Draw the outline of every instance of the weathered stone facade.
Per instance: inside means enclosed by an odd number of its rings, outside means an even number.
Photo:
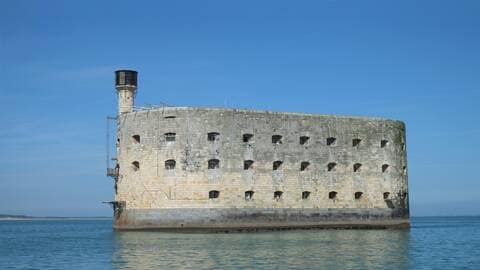
[[[219,228],[332,227],[371,227],[408,226],[408,198],[405,124],[399,121],[368,118],[346,117],[245,110],[176,107],[164,107],[153,109],[128,112],[119,115],[117,136],[118,168],[115,200],[123,205],[116,211],[115,227],[120,229],[151,228]]]

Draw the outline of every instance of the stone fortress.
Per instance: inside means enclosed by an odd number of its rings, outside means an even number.
[[[136,229],[245,231],[269,229],[314,228],[409,228],[409,217],[405,125],[400,121],[373,118],[336,116],[235,109],[176,107],[162,107],[147,109],[133,109],[137,85],[137,71],[117,70],[116,76],[119,110],[117,121],[116,166],[107,172],[115,181],[114,229]]]

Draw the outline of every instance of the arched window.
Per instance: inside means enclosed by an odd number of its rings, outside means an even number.
[[[361,170],[361,166],[363,165],[359,163],[355,163],[353,166],[353,171],[356,172],[360,172]]]
[[[276,200],[280,200],[283,194],[283,192],[281,191],[275,191],[274,194],[274,199]]]
[[[281,166],[283,163],[283,161],[281,161],[277,160],[279,161],[274,161],[273,164],[273,170],[277,170],[281,168]]]
[[[327,146],[332,146],[336,145],[336,138],[334,137],[328,137],[327,140]]]
[[[389,167],[389,165],[387,164],[383,164],[382,167],[382,171],[383,173],[387,172],[387,171]]]
[[[253,168],[253,165],[254,161],[252,160],[245,160],[244,163],[244,170],[248,170]]]
[[[354,195],[355,199],[360,199],[362,197],[363,193],[364,192],[355,192]]]
[[[254,136],[253,134],[243,134],[243,142],[247,143],[252,141]]]
[[[382,148],[383,148],[387,146],[389,142],[388,140],[381,140],[381,145],[380,143],[381,147]]]
[[[133,161],[132,164],[133,170],[136,171],[140,169],[140,166],[138,161]]]
[[[165,169],[170,170],[171,170],[175,169],[176,161],[172,159],[168,159],[170,160],[166,160],[165,163]]]
[[[135,143],[140,143],[140,135],[133,135],[132,138]]]
[[[281,144],[282,142],[282,136],[280,135],[273,135],[272,138],[272,143],[275,144]]]
[[[328,171],[334,171],[337,164],[338,163],[332,162],[330,163],[328,163],[327,168]]]
[[[300,171],[304,171],[310,166],[310,162],[304,161],[302,163],[301,161]]]
[[[308,191],[303,191],[302,194],[302,199],[308,199],[310,195],[310,192]]]
[[[384,192],[383,195],[384,200],[385,200],[389,199],[390,195],[390,193],[388,192]]]
[[[211,159],[209,160],[208,161],[208,169],[217,169],[220,167],[219,163],[220,165],[220,161],[217,159]]]
[[[176,140],[176,133],[168,132],[170,133],[166,133],[164,134],[165,138],[165,141],[170,142],[172,142]]]
[[[253,191],[249,190],[251,191],[246,191],[245,194],[245,200],[251,200],[253,199],[254,191]]]
[[[207,135],[207,140],[210,141],[217,141],[219,138],[220,134],[217,132],[209,132]]]
[[[352,146],[355,147],[359,146],[360,145],[361,139],[355,138],[357,139],[353,139],[352,142]]]
[[[219,198],[219,196],[220,192],[216,190],[213,190],[209,191],[209,199],[214,199]]]
[[[300,145],[304,145],[307,144],[310,138],[311,137],[305,136],[301,136],[300,139]]]
[[[336,199],[337,197],[337,192],[333,191],[332,191],[330,192],[329,193],[329,199]]]

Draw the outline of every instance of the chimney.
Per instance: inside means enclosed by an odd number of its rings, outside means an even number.
[[[133,110],[134,100],[137,88],[137,71],[129,70],[116,70],[115,73],[115,83],[117,91],[118,97],[118,113],[122,114],[134,111]]]

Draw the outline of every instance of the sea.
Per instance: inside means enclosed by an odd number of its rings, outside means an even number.
[[[480,269],[480,217],[413,217],[411,230],[298,230],[246,233],[175,233],[144,231],[119,232],[112,230],[112,221],[108,219],[62,220],[10,220],[0,221],[0,269],[476,269]]]

